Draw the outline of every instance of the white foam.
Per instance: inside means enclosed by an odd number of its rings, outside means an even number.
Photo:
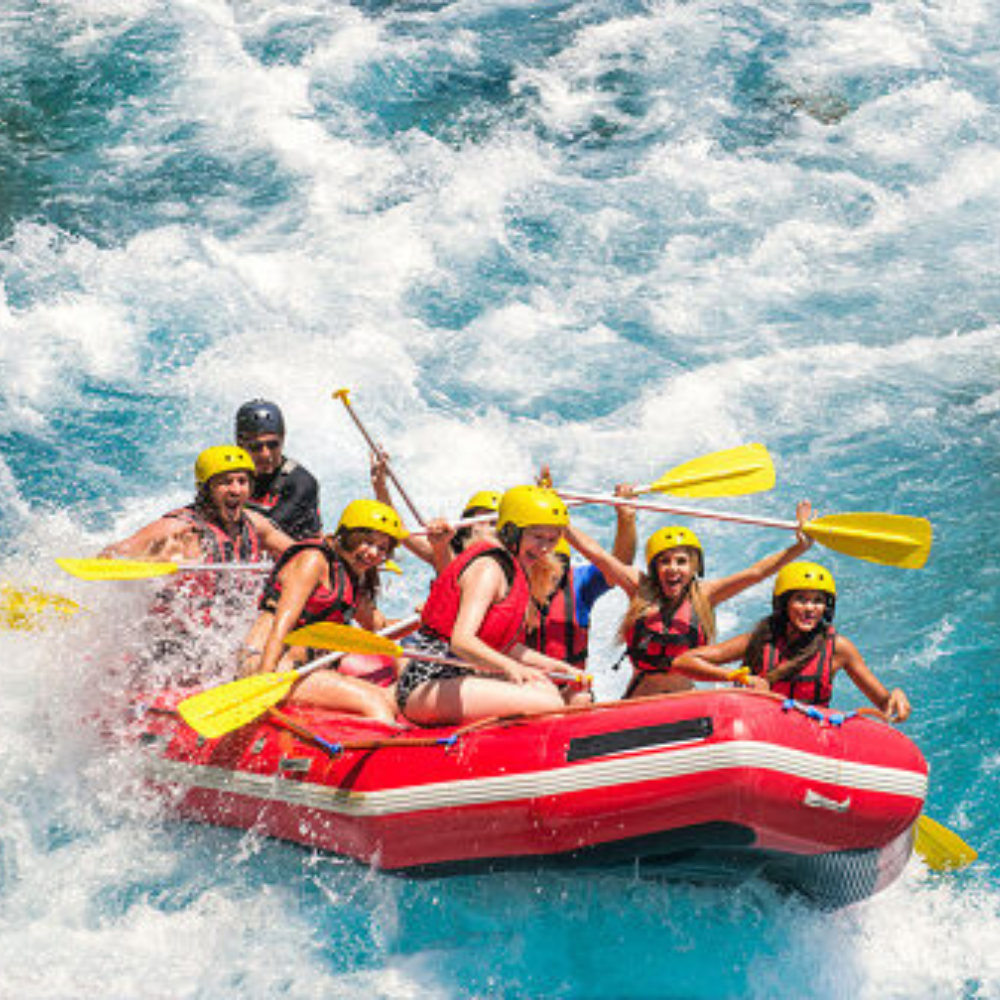
[[[350,386],[360,416],[392,453],[395,467],[424,514],[451,513],[475,490],[526,481],[548,460],[560,483],[604,490],[619,480],[648,480],[696,454],[759,439],[770,445],[780,472],[774,494],[726,503],[789,517],[800,492],[833,508],[881,473],[877,439],[922,463],[921,476],[896,475],[881,494],[886,504],[955,519],[962,500],[934,484],[951,429],[1000,412],[989,366],[1000,351],[988,290],[998,278],[991,231],[1000,168],[989,103],[994,10],[980,1],[883,4],[803,18],[793,4],[721,9],[716,3],[654,3],[637,15],[577,4],[552,20],[560,45],[510,60],[516,119],[437,131],[380,129],[368,104],[416,95],[434,72],[488,73],[491,36],[480,0],[367,13],[360,6],[187,0],[168,15],[121,0],[65,0],[57,6],[62,53],[83,60],[129,28],[176,31],[179,40],[152,55],[164,80],[127,110],[122,138],[94,153],[111,181],[166,167],[178,142],[233,171],[202,206],[168,195],[140,233],[100,243],[24,222],[0,249],[7,284],[0,310],[0,409],[7,424],[45,439],[53,413],[81,404],[81,381],[106,381],[182,405],[178,426],[150,433],[167,475],[160,485],[84,456],[82,471],[120,505],[99,527],[83,527],[84,508],[40,509],[27,499],[16,457],[0,459],[0,483],[13,536],[2,577],[77,598],[89,611],[62,631],[0,636],[6,725],[0,739],[1,989],[23,996],[452,996],[459,988],[438,974],[433,948],[369,972],[337,973],[317,943],[321,921],[300,900],[306,862],[279,860],[271,877],[256,840],[220,840],[226,863],[204,858],[204,831],[176,833],[132,795],[128,767],[107,767],[77,717],[108,694],[116,620],[141,601],[139,587],[87,585],[59,573],[51,556],[88,554],[189,498],[191,460],[203,446],[230,438],[234,408],[257,394],[280,401],[289,423],[289,450],[320,476],[328,525],[350,497],[367,493],[366,447],[330,391]],[[847,913],[820,919],[784,902],[770,907],[784,961],[741,944],[757,996],[788,995],[790,981],[821,997],[1000,994],[995,887],[985,863],[981,873],[932,879],[914,866],[891,892]],[[942,610],[904,653],[891,635],[889,670],[925,684],[942,662],[968,650],[967,623]],[[738,567],[786,542],[784,535],[704,525],[713,572]],[[598,695],[617,697],[629,671],[610,672],[624,599],[614,593],[594,609]],[[936,578],[851,569],[858,593],[895,600],[939,586]],[[763,22],[783,27],[783,47],[763,57],[762,111],[734,78],[756,54]],[[278,206],[249,204],[240,171],[265,163],[282,195]],[[426,592],[426,572],[409,561],[386,609],[408,608]],[[800,112],[795,97],[844,95],[845,118],[825,123]],[[726,634],[760,616],[763,590],[727,607],[719,618]],[[303,39],[299,55],[264,63],[257,49],[285,29]],[[849,593],[841,608],[875,638],[895,626],[863,618]],[[398,919],[390,892],[378,912],[389,952]],[[594,510],[578,515],[608,542],[614,516]],[[775,119],[772,136],[750,142],[738,124]],[[700,930],[677,922],[681,949],[697,949]],[[444,303],[460,318],[435,325],[426,306]],[[973,837],[975,813],[964,802],[953,813]],[[325,887],[332,907],[350,902],[337,884]],[[526,221],[554,234],[533,242]],[[987,754],[981,772],[988,781],[998,764]],[[641,331],[625,335],[622,314]]]

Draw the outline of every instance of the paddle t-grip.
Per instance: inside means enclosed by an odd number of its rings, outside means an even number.
[[[346,388],[340,388],[332,393],[332,398],[339,399],[344,405],[348,413],[374,454],[379,455],[384,455],[384,451],[373,439],[356,413],[349,399],[350,391]],[[388,462],[385,463],[386,471],[401,496],[420,525],[424,526],[426,522],[417,509],[396,476]]]

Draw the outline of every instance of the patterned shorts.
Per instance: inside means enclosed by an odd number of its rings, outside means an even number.
[[[400,711],[404,711],[408,699],[415,689],[427,681],[448,679],[473,675],[475,671],[457,666],[417,660],[409,660],[396,685],[396,700]],[[452,655],[447,640],[420,630],[402,640],[401,644],[404,648],[433,655]]]

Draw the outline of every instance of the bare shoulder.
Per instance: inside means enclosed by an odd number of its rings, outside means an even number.
[[[458,579],[458,586],[464,590],[473,588],[488,587],[495,589],[506,586],[506,578],[503,570],[498,560],[493,558],[477,558],[464,567]]]
[[[834,663],[839,666],[856,667],[861,667],[865,666],[864,658],[853,641],[838,632],[835,636],[834,643]]]
[[[843,651],[851,655],[860,656],[860,652],[854,642],[841,633],[837,632],[835,636],[835,647],[837,651]]]

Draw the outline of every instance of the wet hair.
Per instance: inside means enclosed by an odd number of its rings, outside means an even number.
[[[787,634],[789,620],[787,612],[787,594],[779,599],[772,614],[758,622],[750,634],[743,662],[756,674],[760,672],[763,662],[764,645],[773,645]],[[788,649],[789,657],[786,661],[768,672],[765,677],[769,684],[790,680],[796,677],[814,657],[828,637],[831,626],[825,617],[818,626],[789,645]]]
[[[471,537],[472,530],[471,526],[466,525],[456,531],[449,541],[452,552],[456,555],[460,554],[468,544]]]
[[[498,536],[501,542],[511,553],[515,555],[519,552],[523,529],[511,522],[507,522],[498,532]]]

